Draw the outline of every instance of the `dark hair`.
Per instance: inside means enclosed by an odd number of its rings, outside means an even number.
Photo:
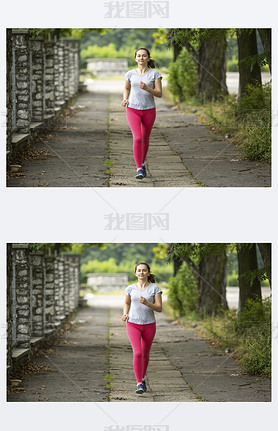
[[[150,268],[149,264],[144,262],[142,262],[138,263],[135,267],[135,273],[136,271],[138,266],[141,265],[145,265],[147,268],[149,272],[150,272]],[[148,280],[149,282],[154,283],[155,283],[155,275],[150,273],[150,275],[149,273]]]
[[[135,51],[135,55],[134,59],[135,58],[138,51],[141,50],[145,50],[147,53],[149,58],[148,62],[148,66],[151,68],[155,68],[155,62],[154,60],[149,57],[151,57],[150,52],[147,48],[139,48]]]

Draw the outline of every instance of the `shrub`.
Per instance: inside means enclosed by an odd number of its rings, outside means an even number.
[[[190,55],[185,48],[180,52],[180,53],[175,63],[170,63],[169,70],[168,84],[167,85],[169,89],[175,97],[177,97],[179,102],[182,102],[186,100],[186,98],[195,96],[197,91],[197,85],[198,75],[196,66],[194,61]]]
[[[263,301],[257,300],[248,300],[247,305],[241,314],[236,326],[239,336],[244,347],[243,362],[249,374],[270,376],[271,372],[271,298],[267,298]]]
[[[191,271],[188,267],[186,263],[183,263],[176,276],[170,278],[169,284],[168,301],[169,305],[182,317],[188,312],[195,311],[197,307],[197,300],[198,296],[197,289],[197,283]]]

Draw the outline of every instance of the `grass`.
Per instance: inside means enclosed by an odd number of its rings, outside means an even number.
[[[250,304],[238,319],[237,310],[230,310],[226,312],[221,316],[213,316],[200,319],[194,311],[183,318],[178,317],[174,310],[167,303],[163,305],[164,310],[166,314],[175,319],[186,328],[194,326],[201,336],[209,341],[212,346],[225,350],[239,362],[244,368],[247,374],[267,377],[271,377],[271,300],[268,298],[262,302],[250,301]],[[213,356],[216,351],[212,351]]]
[[[271,163],[271,140],[270,119],[271,113],[267,108],[251,109],[247,109],[240,110],[238,105],[236,96],[228,96],[219,101],[209,102],[203,104],[199,104],[194,97],[183,102],[177,103],[175,98],[166,87],[163,91],[167,100],[176,105],[181,110],[187,114],[194,112],[202,123],[210,127],[212,132],[226,135],[227,144],[229,142],[236,145],[241,152],[243,159],[254,160]],[[250,90],[249,103],[255,105],[256,89]],[[269,90],[265,89],[263,94],[269,97]]]

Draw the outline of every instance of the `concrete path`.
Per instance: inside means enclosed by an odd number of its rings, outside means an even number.
[[[132,366],[132,351],[126,334],[125,323],[121,322],[122,304],[123,298],[118,296],[101,296],[91,298],[88,307],[79,310],[75,318],[82,321],[74,329],[67,333],[62,334],[56,344],[41,352],[39,356],[35,357],[24,373],[19,373],[16,377],[22,380],[20,391],[11,393],[8,397],[8,401],[13,402],[39,401],[46,402],[72,401],[85,402],[160,402],[164,401],[181,402],[196,402],[201,401],[216,402],[271,401],[271,385],[269,379],[245,375],[243,370],[230,355],[211,345],[201,336],[197,328],[184,329],[181,325],[169,318],[163,313],[157,313],[157,332],[151,352],[147,378],[148,392],[141,395],[135,395],[136,382]],[[112,382],[108,379],[112,375]]]
[[[196,187],[200,185],[210,187],[266,187],[271,185],[271,171],[268,164],[245,161],[231,139],[226,139],[221,135],[213,132],[199,121],[198,113],[186,115],[167,102],[164,98],[156,99],[157,109],[157,118],[152,132],[147,162],[148,177],[142,180],[135,180],[136,169],[132,151],[132,136],[125,115],[125,109],[120,106],[123,86],[123,81],[96,81],[88,87],[89,92],[79,95],[74,103],[84,107],[75,111],[70,117],[65,117],[57,127],[34,143],[34,150],[28,153],[25,158],[15,160],[22,166],[20,172],[10,175],[7,185],[11,187],[178,187]]]

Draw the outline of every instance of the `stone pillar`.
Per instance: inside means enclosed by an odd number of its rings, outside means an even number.
[[[64,288],[65,286],[64,297],[65,314],[67,317],[70,313],[70,295],[69,276],[69,263],[68,261],[64,261]]]
[[[12,294],[13,272],[13,257],[12,244],[7,244],[7,294],[6,309],[7,331],[7,342],[6,346],[7,358],[7,369],[9,374],[10,370],[12,366],[12,350],[13,344],[12,335],[13,315],[12,311],[13,307],[12,298]]]
[[[6,119],[6,132],[7,146],[6,148],[8,159],[12,156],[12,121],[13,103],[12,80],[13,57],[12,48],[12,30],[7,28],[6,35],[6,71],[7,75],[6,80],[6,112],[7,110]]]
[[[68,101],[70,98],[70,71],[69,67],[70,63],[70,50],[69,46],[65,43],[63,43],[64,47],[64,93],[65,101]]]
[[[48,41],[44,42],[45,58],[45,115],[54,115],[55,102],[54,95],[54,42]]]
[[[44,337],[44,269],[43,252],[38,252],[30,254],[30,284],[31,306],[31,335],[35,337]]]
[[[59,274],[59,261],[57,257],[55,257],[54,264],[54,310],[55,322],[58,323],[60,322],[61,318],[60,299],[60,293]]]
[[[64,319],[66,314],[65,309],[65,274],[64,259],[60,258],[57,258],[58,263],[59,283],[59,301],[60,319],[62,320]]]
[[[14,331],[13,336],[16,347],[28,349],[30,348],[31,325],[30,324],[30,278],[29,255],[29,249],[27,245],[23,245],[13,244],[13,295],[13,299],[15,302],[15,307],[13,316],[14,324]]]
[[[78,92],[79,85],[79,81],[80,59],[80,41],[76,40],[68,40],[67,42],[69,47],[70,47],[71,56],[70,63],[71,74],[70,83],[70,90],[71,96],[72,96]]]
[[[13,38],[13,52],[15,63],[14,62],[13,78],[12,80],[14,97],[13,106],[14,104],[13,115],[13,125],[17,132],[24,134],[29,134],[30,130],[30,56],[28,34],[28,30],[12,30]]]
[[[55,321],[55,297],[54,274],[54,264],[55,258],[52,256],[45,256],[44,260],[45,264],[45,322],[47,328],[53,328]]]
[[[30,58],[31,68],[30,72],[31,82],[31,121],[40,122],[44,121],[44,56],[43,52],[44,38],[37,38],[35,39],[30,39]]]
[[[68,253],[63,253],[63,258],[69,262],[70,262],[71,266],[71,278],[72,282],[71,293],[72,309],[74,309],[78,307],[79,298],[80,280],[80,255],[78,254],[72,253],[66,254]]]
[[[54,57],[55,55],[54,63],[55,95],[55,108],[60,108],[64,105],[65,101],[64,90],[64,45],[61,43],[57,43],[55,44],[55,48]]]

